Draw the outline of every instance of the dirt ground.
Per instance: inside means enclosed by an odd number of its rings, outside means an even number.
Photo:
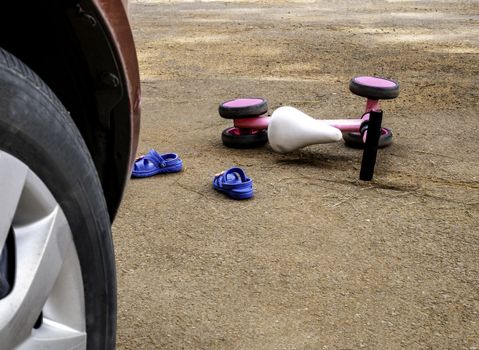
[[[131,181],[114,226],[119,288],[118,349],[126,349],[384,349],[479,349],[479,340],[479,100],[479,1],[320,0],[304,1],[136,1],[129,6],[139,57],[143,95],[143,118],[138,154],[150,150],[179,153],[185,164],[184,172]],[[270,113],[283,104],[293,106],[317,118],[350,118],[362,113],[365,100],[348,92],[349,79],[358,75],[377,75],[397,79],[402,86],[399,98],[381,103],[385,112],[383,125],[394,129],[394,145],[379,152],[374,181],[358,181],[362,153],[338,143],[312,146],[285,155],[275,154],[269,146],[251,150],[228,149],[221,144],[220,134],[231,122],[218,116],[219,102],[242,96],[261,96],[268,99]],[[214,174],[233,165],[241,166],[254,181],[255,198],[236,202],[212,190],[211,181]]]

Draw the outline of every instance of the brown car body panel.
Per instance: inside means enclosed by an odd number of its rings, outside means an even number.
[[[140,114],[141,109],[140,104],[141,94],[139,73],[137,56],[126,7],[128,6],[127,1],[115,0],[117,1],[107,0],[93,0],[99,12],[109,28],[112,39],[116,46],[126,82],[128,95],[129,95],[131,119],[131,135],[132,145],[130,157],[130,169],[135,158],[138,141],[138,137],[140,125]]]

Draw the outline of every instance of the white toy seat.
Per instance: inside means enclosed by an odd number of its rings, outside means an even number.
[[[288,106],[284,106],[275,110],[272,114],[268,129],[268,136],[269,142],[273,150],[280,153],[285,153],[293,151],[309,145],[336,142],[342,140],[342,132],[338,129],[327,124],[319,120],[313,118],[293,107]]]

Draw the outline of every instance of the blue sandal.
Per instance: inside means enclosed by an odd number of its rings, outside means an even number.
[[[183,165],[182,161],[177,154],[172,153],[166,154],[160,154],[152,149],[147,154],[136,159],[134,165],[132,173],[132,178],[138,178],[149,177],[157,174],[164,173],[168,173],[177,172],[181,171]]]
[[[221,192],[234,199],[247,199],[253,197],[253,183],[252,179],[248,178],[242,169],[238,167],[233,167],[216,175],[213,180],[213,188],[218,191]]]

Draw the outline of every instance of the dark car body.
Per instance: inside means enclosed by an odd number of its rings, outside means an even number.
[[[108,207],[111,222],[113,221],[123,194],[125,184],[130,175],[131,165],[134,159],[138,141],[140,109],[140,87],[138,66],[135,48],[126,8],[127,4],[119,0],[105,0],[67,1],[53,0],[51,1],[14,1],[4,2],[0,11],[0,46],[20,59],[45,81],[66,108],[80,131],[88,147],[99,175]]]

